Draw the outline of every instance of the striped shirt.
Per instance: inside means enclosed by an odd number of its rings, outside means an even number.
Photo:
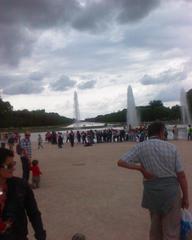
[[[24,149],[27,155],[27,157],[31,158],[32,156],[32,150],[31,143],[30,139],[23,138],[20,143],[22,149]]]
[[[176,173],[179,172],[183,171],[182,163],[181,161],[181,157],[176,148],[173,144],[163,141],[159,139],[150,139],[140,143],[139,143],[121,157],[121,160],[126,161],[124,162],[136,164],[138,163],[142,164],[145,169],[156,176],[157,177],[161,178],[168,177],[176,177]]]

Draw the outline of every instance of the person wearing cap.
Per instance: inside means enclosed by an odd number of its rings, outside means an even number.
[[[0,240],[28,240],[28,226],[28,218],[32,225],[34,232],[35,239],[40,240],[46,240],[46,233],[44,229],[42,221],[41,214],[39,210],[32,190],[28,183],[22,179],[17,177],[14,177],[13,174],[16,162],[14,160],[14,155],[12,151],[8,149],[4,148],[0,148]]]
[[[28,183],[30,171],[30,167],[32,154],[32,150],[30,138],[30,132],[26,131],[28,132],[25,132],[25,136],[22,140],[21,138],[20,145],[22,150],[21,151],[21,155],[20,159],[21,159],[23,173],[22,176],[23,180],[27,181]]]

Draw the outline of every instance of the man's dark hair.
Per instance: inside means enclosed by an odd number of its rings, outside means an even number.
[[[159,135],[159,133],[165,129],[165,125],[161,122],[160,121],[156,121],[149,125],[148,130],[148,137]]]
[[[5,148],[0,148],[0,165],[4,164],[6,159],[8,158],[6,157],[13,157],[14,155],[13,151],[10,150]]]
[[[75,233],[77,234],[73,235],[72,240],[86,240],[86,239],[85,235],[80,233]]]

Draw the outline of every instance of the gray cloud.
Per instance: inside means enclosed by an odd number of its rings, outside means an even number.
[[[20,27],[22,26],[12,25],[3,25],[0,20],[0,63],[1,65],[6,64],[11,65],[13,66],[18,64],[20,60],[24,57],[28,57],[30,55],[35,39],[30,32],[25,28]]]
[[[35,80],[37,80],[38,81],[34,81],[34,79],[31,79],[31,75],[32,77],[34,73],[33,72],[30,76],[30,73],[28,77],[28,75],[0,75],[0,89],[2,89],[4,94],[11,95],[26,94],[41,93],[43,90],[43,83],[40,78]]]
[[[34,1],[26,0],[1,0],[0,3],[0,51],[0,64],[18,65],[21,59],[31,56],[34,44],[44,29],[61,28],[65,26],[71,26],[81,31],[88,31],[95,32],[102,31],[111,25],[114,20],[120,23],[134,22],[143,18],[151,11],[158,6],[161,0],[146,0],[144,1],[140,0],[136,1],[132,0],[119,0],[87,1],[85,5],[82,7],[78,0],[32,0]]]
[[[54,27],[60,24],[67,23],[74,14],[78,11],[80,6],[77,0],[62,0],[64,1],[58,0],[53,1],[51,0],[32,0],[34,1],[26,0],[13,0],[15,1],[7,0],[1,0],[0,17],[0,22],[6,25],[9,24],[13,24],[22,25],[29,28],[31,27],[39,29],[40,28]]]
[[[9,95],[27,94],[40,93],[43,91],[43,86],[39,84],[32,82],[26,81],[28,82],[23,82],[12,84],[4,88],[3,89],[3,93]]]
[[[163,89],[156,94],[155,99],[158,99],[164,102],[171,102],[178,101],[180,96],[181,86],[180,84],[172,84],[167,86],[165,86],[167,87]]]
[[[156,77],[148,75],[144,75],[142,79],[139,81],[144,85],[149,85],[166,84],[164,83],[168,84],[168,83],[181,81],[186,79],[187,75],[186,72],[182,71],[183,72],[173,72],[173,70],[169,70],[161,73],[157,76]]]
[[[95,84],[96,84],[96,80],[92,80],[78,84],[78,88],[81,89],[89,89],[94,88]]]
[[[43,79],[45,75],[44,73],[40,72],[32,72],[29,77],[29,79],[36,81],[40,81],[43,80]]]
[[[0,88],[2,89],[7,86],[8,86],[12,83],[14,82],[14,78],[11,76],[4,75],[0,75]]]
[[[50,88],[55,91],[65,91],[75,86],[76,82],[77,81],[71,80],[68,76],[62,75],[64,76],[61,76],[59,80],[54,82],[50,84]]]
[[[114,0],[115,3],[120,6],[120,13],[118,17],[119,22],[124,23],[138,21],[138,20],[143,18],[147,15],[160,4],[161,0],[144,0],[146,1],[140,0],[137,1],[133,0],[126,0],[116,1]]]
[[[111,24],[113,20],[124,24],[130,22],[135,22],[145,17],[154,9],[159,5],[161,0],[146,0],[144,1],[140,0],[136,1],[132,0],[106,0],[102,1],[91,1],[86,4],[86,7],[83,7],[81,11],[78,12],[71,25],[79,30],[101,31],[105,28],[112,25]]]

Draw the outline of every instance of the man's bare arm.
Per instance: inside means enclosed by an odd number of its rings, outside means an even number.
[[[143,175],[144,178],[148,180],[151,179],[155,178],[155,176],[149,172],[145,170],[143,166],[140,164],[131,164],[124,161],[120,159],[117,164],[118,166],[123,167],[129,169],[140,171]]]

